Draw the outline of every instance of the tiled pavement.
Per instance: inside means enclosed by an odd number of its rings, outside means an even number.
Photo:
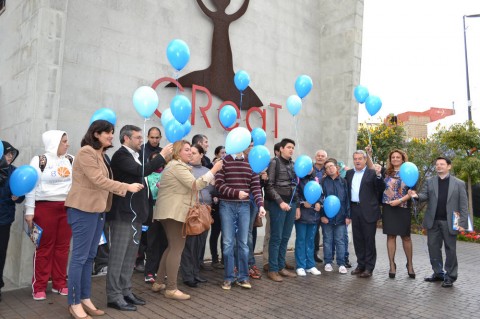
[[[136,312],[122,312],[106,307],[105,284],[105,276],[93,278],[92,298],[97,305],[108,313],[102,318],[297,318],[476,318],[480,318],[480,245],[471,243],[458,242],[457,249],[459,264],[459,277],[453,288],[442,288],[440,283],[428,283],[423,281],[423,277],[431,274],[426,247],[426,237],[413,234],[414,250],[414,263],[417,279],[413,280],[408,278],[400,239],[397,240],[397,279],[388,279],[388,263],[386,251],[386,239],[379,229],[377,236],[377,267],[372,278],[362,279],[349,275],[340,275],[335,267],[335,272],[325,273],[321,265],[322,275],[285,280],[283,283],[276,283],[264,278],[252,281],[253,287],[250,291],[234,286],[231,291],[225,291],[220,288],[223,273],[219,270],[203,271],[202,275],[210,281],[199,288],[189,288],[180,283],[178,288],[192,295],[192,299],[188,301],[176,301],[167,299],[149,289],[149,285],[144,283],[142,274],[134,274],[134,291],[147,300],[147,306],[140,306]],[[0,304],[0,318],[68,318],[66,297],[47,293],[47,301],[33,301],[30,288],[7,291],[3,293],[3,300]],[[294,259],[293,252],[288,252],[288,258],[291,263]],[[257,262],[261,265],[261,256],[257,256]]]

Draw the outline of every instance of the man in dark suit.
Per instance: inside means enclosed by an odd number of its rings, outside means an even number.
[[[361,278],[367,278],[372,276],[376,261],[376,248],[375,244],[376,226],[377,222],[380,218],[379,193],[383,190],[385,185],[380,173],[372,169],[367,168],[367,155],[363,150],[358,150],[353,154],[354,168],[346,172],[346,176],[351,202],[351,215],[354,247],[357,258],[357,268],[350,273],[353,275],[357,275]]]
[[[431,265],[434,272],[431,276],[424,279],[428,282],[443,281],[442,286],[448,288],[453,286],[453,282],[457,279],[458,271],[458,264],[456,254],[456,239],[458,232],[464,231],[468,226],[468,199],[464,182],[455,177],[450,175],[451,163],[450,159],[443,157],[439,157],[436,161],[436,171],[438,176],[432,177],[425,182],[420,193],[410,190],[409,193],[413,198],[417,198],[421,201],[428,201],[428,205],[427,210],[424,216],[423,225],[427,230],[427,242]],[[443,261],[441,248],[444,243],[446,257],[444,273]],[[454,229],[453,218],[455,212],[458,218],[457,226],[458,230]]]
[[[129,193],[124,197],[114,196],[111,211],[106,215],[110,223],[110,246],[106,286],[107,298],[107,306],[121,310],[136,311],[136,305],[144,305],[145,301],[131,293],[131,278],[134,267],[143,224],[148,216],[148,206],[146,189],[143,190],[135,194]],[[172,153],[172,145],[167,145],[157,157],[143,166],[138,156],[143,141],[141,128],[131,125],[125,125],[120,132],[120,141],[123,145],[112,155],[111,166],[115,180],[126,183],[144,183],[144,177],[166,164],[165,158]]]

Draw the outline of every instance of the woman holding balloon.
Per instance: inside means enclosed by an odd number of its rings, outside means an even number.
[[[383,228],[383,233],[387,235],[387,248],[390,267],[389,274],[389,278],[395,278],[396,272],[395,256],[396,250],[396,237],[401,236],[403,247],[407,260],[406,267],[410,278],[415,279],[415,273],[413,269],[412,256],[412,243],[410,235],[411,229],[411,216],[408,201],[411,197],[407,193],[409,188],[406,184],[411,184],[410,182],[402,179],[401,167],[403,163],[408,161],[407,154],[401,150],[395,149],[389,152],[387,168],[384,173],[385,187],[382,198],[383,208],[382,220]],[[415,185],[416,179],[413,183]]]

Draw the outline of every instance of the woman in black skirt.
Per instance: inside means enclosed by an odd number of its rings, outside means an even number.
[[[407,194],[408,188],[402,181],[399,174],[400,166],[408,160],[406,153],[400,150],[396,149],[389,153],[387,168],[384,176],[386,187],[384,191],[382,200],[383,206],[382,223],[383,221],[383,233],[387,235],[387,248],[390,266],[389,274],[389,278],[395,278],[396,272],[395,256],[396,248],[396,240],[397,236],[401,236],[403,247],[407,260],[406,267],[410,278],[415,279],[415,274],[413,269],[412,256],[412,243],[410,235],[411,229],[411,216],[408,201],[411,197]]]

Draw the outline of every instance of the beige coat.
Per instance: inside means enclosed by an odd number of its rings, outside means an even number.
[[[213,180],[214,176],[210,171],[196,180],[191,172],[190,166],[178,160],[172,160],[167,165],[162,173],[155,209],[153,216],[153,220],[172,219],[181,222],[185,221],[188,210],[191,206],[192,186],[195,180],[197,190],[203,189],[205,187]]]
[[[68,194],[65,202],[65,206],[75,208],[84,212],[101,213],[110,210],[112,199],[112,193],[121,196],[126,196],[128,184],[115,181],[109,178],[109,172],[107,167],[104,162],[101,152],[87,145],[81,148],[75,158],[72,175],[72,186]]]

